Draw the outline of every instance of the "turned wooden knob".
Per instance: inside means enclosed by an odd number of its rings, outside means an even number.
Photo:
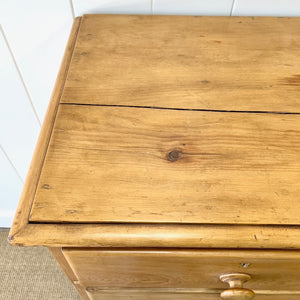
[[[251,290],[243,288],[243,284],[251,279],[251,276],[247,274],[239,273],[227,273],[229,274],[224,274],[220,276],[220,280],[223,282],[228,283],[230,287],[229,289],[223,291],[220,295],[222,299],[233,300],[250,300],[254,298],[255,297],[255,293]]]

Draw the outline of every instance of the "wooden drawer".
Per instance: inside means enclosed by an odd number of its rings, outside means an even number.
[[[90,299],[95,300],[114,300],[118,299],[123,300],[220,300],[220,297],[218,293],[212,294],[208,294],[204,293],[199,294],[183,293],[168,293],[144,292],[130,292],[123,290],[110,291],[100,290],[96,290],[93,292],[88,292]],[[254,300],[300,300],[300,294],[290,295],[284,294],[278,295],[270,294],[272,295],[256,295]]]
[[[124,292],[124,290],[120,290],[115,292],[105,292],[99,291],[92,293],[88,293],[90,299],[95,300],[114,300],[118,299],[123,300],[177,300],[220,300],[219,295],[215,294],[185,294],[163,293],[146,293],[148,292],[140,293],[134,293]]]
[[[213,291],[226,289],[227,285],[220,281],[219,276],[222,274],[236,272],[249,274],[252,278],[244,287],[257,291],[260,295],[269,291],[281,293],[287,291],[297,293],[300,289],[300,251],[267,251],[221,250],[152,250],[148,249],[142,250],[133,249],[125,250],[93,249],[70,249],[63,249],[64,255],[82,285],[86,287],[117,289],[128,288],[172,288],[195,289],[209,289]]]

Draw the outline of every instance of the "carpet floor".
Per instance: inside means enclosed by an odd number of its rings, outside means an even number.
[[[8,229],[0,229],[0,300],[54,300],[58,299],[65,300],[79,300],[80,298],[74,288],[60,268],[48,250],[42,247],[12,247],[7,243]]]

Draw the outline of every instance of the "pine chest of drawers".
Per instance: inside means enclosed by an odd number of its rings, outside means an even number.
[[[300,18],[276,18],[85,15],[75,21],[9,238],[12,245],[47,246],[84,299],[162,299],[252,299],[255,293],[255,299],[290,300],[300,299],[300,133]]]

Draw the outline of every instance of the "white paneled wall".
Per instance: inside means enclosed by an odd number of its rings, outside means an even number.
[[[83,14],[101,13],[110,14],[151,14],[151,0],[84,0],[86,1],[78,0],[73,0],[74,11],[76,16],[80,16]]]
[[[2,33],[0,33],[0,86],[1,96],[0,119],[0,143],[5,152],[13,163],[15,168],[23,181],[25,178],[33,150],[40,128],[40,126],[29,101],[20,77]]]
[[[230,15],[232,7],[233,1],[231,0],[210,0],[206,1],[198,0],[154,0],[153,5],[153,10],[154,14],[172,14],[176,15],[180,14],[189,15],[214,15],[216,16],[221,15],[226,16]]]
[[[21,193],[23,182],[17,174],[4,153],[0,147],[0,215],[1,227],[10,227],[14,213],[16,204],[16,201],[19,197]]]
[[[0,126],[0,227],[9,227],[12,221],[12,217],[16,208],[40,128],[45,113],[74,17],[89,13],[144,14],[212,15],[283,16],[300,16],[300,0],[174,0],[34,0],[0,0]]]
[[[36,142],[53,87],[63,53],[73,21],[73,15],[70,0],[53,0],[49,1],[29,0],[20,1],[14,0],[4,1],[0,0],[0,22],[1,26],[0,39],[0,144],[2,151],[0,159],[0,227],[7,226],[12,223],[12,213],[16,208],[19,199],[20,189],[25,178],[29,166]]]
[[[237,16],[300,16],[300,0],[236,0],[233,8],[232,15]]]
[[[54,83],[60,62],[73,20],[70,4],[69,0],[53,0],[49,1],[29,0],[20,1],[18,0],[1,1],[0,14],[0,21],[19,68],[28,91],[29,96],[37,113],[39,120],[43,120],[47,105]]]

